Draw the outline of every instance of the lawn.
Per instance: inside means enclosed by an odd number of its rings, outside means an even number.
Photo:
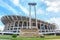
[[[44,40],[44,38],[26,38],[22,37],[24,38],[20,37],[16,37],[18,38],[14,38],[11,40]]]
[[[0,39],[11,39],[13,37],[10,35],[0,35]]]
[[[19,36],[15,38],[14,37],[13,39],[11,35],[0,35],[0,39],[5,39],[16,40],[49,40],[56,39],[60,39],[60,36],[52,36],[54,35],[50,36],[46,36],[43,38],[32,38],[20,37]]]

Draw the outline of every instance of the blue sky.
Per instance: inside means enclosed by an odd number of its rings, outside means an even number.
[[[28,4],[29,2],[33,2],[37,3],[36,7],[37,19],[38,19],[52,23],[56,23],[59,27],[57,28],[60,28],[60,1],[58,0],[0,0],[0,30],[3,30],[4,26],[2,22],[1,21],[1,17],[7,15],[16,15],[29,16],[29,8]],[[33,10],[33,6],[32,9],[31,15],[34,19],[34,15],[35,15]]]

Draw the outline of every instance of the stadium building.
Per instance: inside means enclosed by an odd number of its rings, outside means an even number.
[[[20,34],[20,30],[21,28],[26,29],[30,28],[29,27],[29,18],[24,16],[19,16],[13,15],[9,15],[7,16],[3,16],[1,19],[1,20],[5,26],[4,28],[4,32],[10,32],[18,34]],[[37,27],[36,26],[36,21],[35,23],[36,20],[35,19],[31,19],[31,28],[35,28],[36,27],[37,28],[38,28],[39,33],[49,32],[53,32],[55,29],[54,25],[47,22],[41,21],[42,20],[37,20]]]
[[[33,33],[35,30],[36,29],[37,29],[39,34],[43,33],[41,34],[46,34],[49,33],[47,34],[52,33],[55,31],[55,25],[51,24],[47,22],[41,21],[43,20],[38,20],[36,17],[36,6],[35,8],[36,3],[28,3],[29,7],[29,17],[23,16],[11,15],[3,16],[1,19],[2,23],[5,25],[4,29],[4,33],[7,34],[21,34],[21,30],[22,28],[24,32],[24,29],[27,29],[31,32]],[[32,12],[31,7],[32,5],[34,8],[35,14],[35,18],[31,18],[31,10]],[[29,30],[29,29],[33,29],[34,30]],[[26,31],[27,31],[28,30],[26,30]],[[37,33],[37,32],[36,31],[36,33]],[[46,33],[46,32],[47,32],[48,33]],[[30,35],[30,34],[29,33],[29,35]]]

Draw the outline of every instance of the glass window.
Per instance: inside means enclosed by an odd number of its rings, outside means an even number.
[[[18,22],[17,23],[16,21],[15,26],[18,26]]]
[[[8,28],[8,30],[9,30],[9,29]]]
[[[22,26],[22,22],[19,22],[19,26]]]
[[[20,32],[19,30],[18,32]]]
[[[12,25],[11,27],[13,27]]]
[[[32,26],[36,26],[36,23],[32,23]]]
[[[51,29],[49,24],[48,27],[49,31]]]
[[[17,30],[17,28],[14,28],[14,30]]]
[[[13,28],[10,29],[13,30]]]
[[[29,23],[28,21],[28,25],[29,27]]]
[[[45,25],[45,29],[47,29],[47,25]]]
[[[27,26],[27,22],[24,22],[23,26]]]
[[[38,24],[38,29],[40,29],[40,24]]]
[[[12,32],[16,32],[18,31],[14,31]]]
[[[44,30],[45,28],[45,27],[42,23],[41,25],[41,29]]]
[[[18,28],[19,30],[21,29],[19,28]]]
[[[40,28],[44,30],[46,28],[44,26],[40,26],[42,27]]]
[[[40,25],[43,26],[43,24]]]

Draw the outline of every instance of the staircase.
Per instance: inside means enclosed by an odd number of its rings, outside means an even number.
[[[39,34],[38,29],[34,28],[35,29],[21,29],[20,32],[20,36],[23,37],[39,37]]]

